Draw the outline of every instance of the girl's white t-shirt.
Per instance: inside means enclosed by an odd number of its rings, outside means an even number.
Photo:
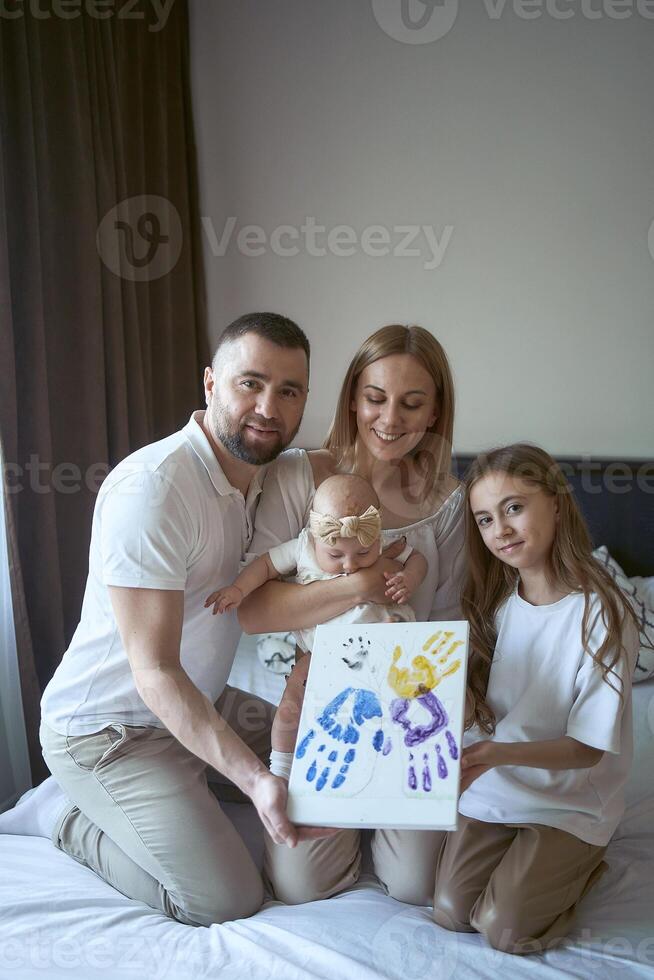
[[[495,742],[520,742],[556,739],[566,735],[605,752],[595,767],[572,770],[549,770],[520,766],[495,767],[478,778],[460,797],[459,810],[463,815],[483,821],[510,824],[541,824],[561,829],[589,843],[602,846],[608,843],[624,811],[623,789],[629,773],[633,753],[631,679],[637,656],[638,643],[635,631],[629,624],[623,631],[623,643],[627,650],[614,669],[618,676],[608,675],[613,686],[603,680],[600,668],[582,646],[583,594],[573,593],[550,605],[533,606],[520,597],[516,589],[501,607],[496,618],[498,636],[489,679],[487,699],[496,716]],[[596,652],[607,633],[598,599],[593,595],[589,622],[592,626],[588,644]],[[474,728],[464,735],[465,746],[489,737]],[[622,690],[622,699],[615,687]]]

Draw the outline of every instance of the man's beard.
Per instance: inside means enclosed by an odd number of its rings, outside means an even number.
[[[299,423],[285,442],[281,431],[277,431],[277,439],[274,445],[256,447],[246,442],[246,426],[251,423],[265,429],[265,424],[256,419],[242,420],[235,426],[229,416],[221,407],[215,414],[213,418],[213,434],[234,457],[250,465],[264,465],[272,461],[291,443],[299,428]]]

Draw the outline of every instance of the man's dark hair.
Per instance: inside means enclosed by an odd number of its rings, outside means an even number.
[[[267,312],[245,314],[227,326],[219,339],[211,362],[215,366],[218,353],[224,344],[237,340],[249,333],[253,333],[280,347],[292,349],[297,348],[303,349],[306,355],[308,365],[310,360],[310,344],[305,334],[295,322],[288,318],[278,314]]]

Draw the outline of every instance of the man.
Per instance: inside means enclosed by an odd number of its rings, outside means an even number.
[[[242,841],[207,785],[206,765],[214,768],[251,799],[272,839],[291,845],[327,831],[293,826],[285,815],[286,784],[266,768],[272,707],[252,696],[225,687],[240,633],[235,613],[213,618],[203,601],[214,588],[234,579],[252,536],[254,514],[266,465],[291,442],[300,425],[308,391],[309,343],[297,325],[282,316],[267,313],[242,316],[225,330],[204,380],[207,412],[195,412],[184,429],[133,454],[115,468],[102,486],[94,513],[88,578],[79,628],[43,696],[41,738],[45,761],[71,801],[57,819],[52,838],[56,845],[124,893],[186,924],[205,925],[254,914],[264,898],[260,876]]]

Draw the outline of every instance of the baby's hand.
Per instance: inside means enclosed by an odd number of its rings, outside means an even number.
[[[207,597],[205,604],[205,609],[213,604],[213,616],[218,612],[222,614],[238,607],[242,601],[243,597],[242,591],[236,586],[232,585],[218,590]]]
[[[389,573],[385,572],[386,586],[385,594],[390,601],[400,604],[406,603],[415,590],[418,584],[413,576],[407,570],[403,570],[396,573]]]

